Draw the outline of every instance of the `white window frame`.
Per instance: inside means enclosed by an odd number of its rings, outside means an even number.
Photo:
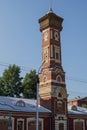
[[[65,120],[56,120],[55,123],[55,130],[59,130],[59,125],[60,123],[64,124],[64,130],[67,130],[67,121]]]
[[[55,45],[55,62],[60,63],[60,48],[59,47]],[[58,59],[56,59],[56,53],[58,53]]]
[[[0,116],[0,119],[7,119],[8,121],[9,117],[10,116],[8,116],[2,115],[4,116]],[[14,119],[15,118],[11,117],[12,121],[12,130],[14,130]]]
[[[27,130],[28,130],[28,122],[32,121],[36,121],[36,118],[27,118]],[[43,125],[43,119],[41,118],[39,118],[40,123],[41,121],[41,126],[42,126],[41,130],[44,130]]]
[[[24,130],[24,119],[22,118],[18,118],[17,121],[17,130],[18,130],[18,123],[19,121],[23,121],[23,126],[22,130]]]
[[[85,130],[85,120],[81,119],[74,119],[73,126],[74,124],[74,130],[75,130],[75,123],[78,122],[82,122],[83,124],[83,130]]]

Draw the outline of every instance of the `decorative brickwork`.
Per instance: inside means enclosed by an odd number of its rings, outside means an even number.
[[[52,126],[53,130],[67,130],[67,94],[65,82],[65,74],[62,67],[61,54],[61,47],[60,32],[62,29],[62,23],[63,19],[52,12],[50,12],[44,16],[40,19],[39,20],[40,26],[40,30],[42,33],[42,63],[44,62],[44,64],[42,64],[42,68],[40,75],[39,93],[39,104],[52,111]]]

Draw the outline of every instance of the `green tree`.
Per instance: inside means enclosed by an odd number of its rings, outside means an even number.
[[[0,86],[2,86],[0,89],[0,95],[2,90],[3,92],[4,90],[3,95],[8,96],[15,97],[13,96],[19,97],[21,92],[22,92],[22,77],[20,77],[20,71],[21,73],[20,68],[21,67],[14,65],[11,66],[11,65],[7,68],[9,69],[4,70],[2,77],[0,79],[1,79],[0,82]]]
[[[87,104],[86,104],[84,105],[82,106],[87,109]]]
[[[5,91],[4,82],[1,77],[0,79],[0,94],[1,96],[5,95]]]
[[[36,70],[31,70],[30,72],[26,74],[22,84],[23,86],[23,96],[26,98],[36,98],[36,87],[38,79],[38,75],[36,74]]]

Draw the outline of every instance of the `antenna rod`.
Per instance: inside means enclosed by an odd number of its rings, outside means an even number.
[[[48,10],[52,11],[52,0],[50,0],[50,9]]]

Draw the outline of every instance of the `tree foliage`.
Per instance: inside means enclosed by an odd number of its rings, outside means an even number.
[[[36,98],[36,89],[38,78],[37,73],[36,75],[36,70],[31,70],[30,72],[26,74],[22,84],[23,86],[23,96],[26,98]]]
[[[25,75],[24,80],[21,79],[23,79],[20,75],[21,70],[19,66],[14,65],[10,65],[7,69],[5,69],[2,75],[2,77],[0,77],[0,96],[8,96],[15,97],[13,96],[18,97],[20,97],[21,93],[23,97],[26,98],[36,98],[36,86],[38,79],[38,77],[36,73],[36,70],[32,70],[28,73]]]
[[[0,79],[0,91],[2,94],[2,95],[14,97],[14,96],[19,97],[22,90],[22,86],[21,88],[22,84],[21,82],[22,78],[21,76],[20,78],[20,67],[16,66],[17,65],[12,65],[11,67],[11,65],[7,68],[9,69],[4,70],[2,77]]]
[[[87,104],[86,104],[84,105],[82,106],[87,109]]]
[[[0,78],[0,94],[1,96],[5,95],[5,91],[4,82],[2,78]]]

